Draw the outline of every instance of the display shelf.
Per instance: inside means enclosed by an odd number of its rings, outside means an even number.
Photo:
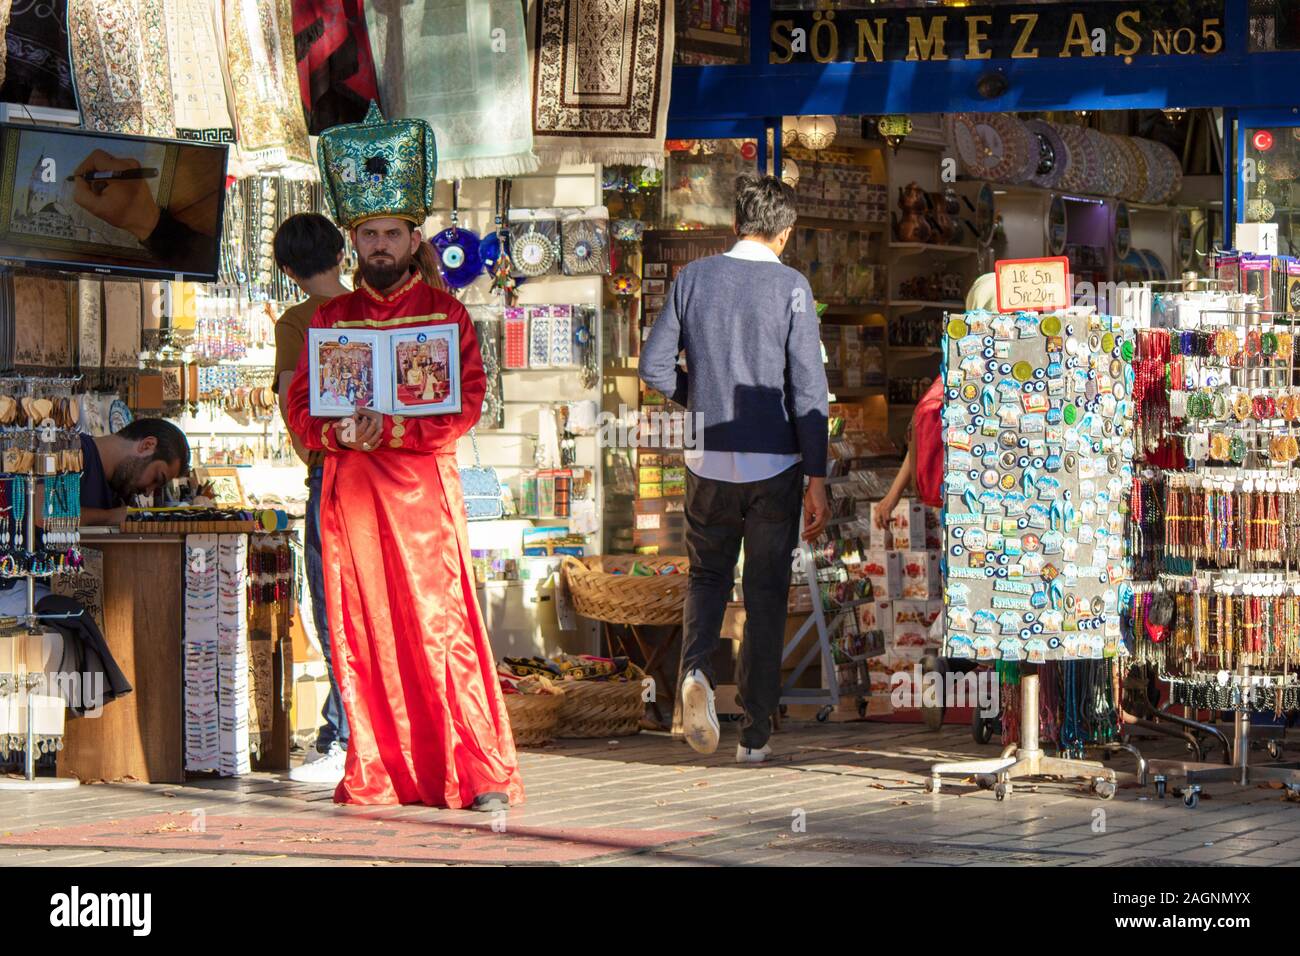
[[[887,345],[889,353],[924,355],[941,354],[942,348],[938,346],[905,346]]]
[[[886,390],[886,386],[882,385],[878,386],[868,386],[856,387],[834,388],[830,389],[831,394],[840,397],[854,398],[878,395],[885,395]]]
[[[879,310],[886,307],[887,303],[880,301],[874,301],[857,304],[828,304],[822,315],[827,316],[856,316],[865,314],[865,310]]]
[[[893,310],[902,310],[917,311],[928,308],[945,309],[964,309],[964,302],[948,301],[902,300],[890,300],[888,307]]]
[[[863,222],[853,219],[839,219],[801,215],[797,219],[796,226],[807,228],[824,228],[866,232],[884,232],[888,226],[888,222]]]
[[[957,245],[943,245],[924,243],[891,242],[887,245],[889,249],[902,255],[931,253],[936,254],[959,256],[966,255],[977,255],[979,250],[975,248]]]

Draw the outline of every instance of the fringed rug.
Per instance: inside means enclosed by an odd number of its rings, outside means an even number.
[[[533,132],[535,151],[544,163],[589,162],[648,165],[657,168],[662,165],[674,47],[673,0],[530,0],[530,34],[532,38]]]
[[[381,99],[388,117],[421,118],[429,122],[435,131],[438,154],[437,174],[440,179],[508,177],[534,171],[539,164],[532,152],[526,41],[523,13],[519,0],[482,0],[468,4],[461,0],[427,0],[422,5],[394,0],[371,0],[367,5],[367,20],[379,76]]]

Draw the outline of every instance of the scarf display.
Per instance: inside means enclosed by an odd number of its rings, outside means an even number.
[[[673,3],[668,0],[529,0],[533,90],[533,137],[535,150],[543,163],[593,162],[662,167],[674,47]]]
[[[102,363],[102,350],[101,346],[102,326],[103,281],[95,278],[82,278],[77,280],[77,337],[78,365],[82,368],[98,368]]]
[[[438,153],[437,175],[441,179],[509,177],[537,169],[529,112],[527,46],[521,5],[515,0],[485,0],[469,5],[460,0],[429,0],[422,4],[405,3],[400,0],[370,0],[366,13],[385,111],[389,116],[423,118],[435,131]]]
[[[210,143],[231,143],[235,141],[234,128],[223,71],[224,47],[219,18],[211,0],[163,0],[173,102],[173,119],[176,137]]]
[[[308,130],[313,136],[332,126],[363,121],[370,101],[379,99],[374,63],[368,38],[362,0],[293,0],[292,4],[295,53],[302,101],[306,110]]]
[[[77,105],[69,53],[68,18],[68,0],[11,0],[4,4],[10,11],[10,19],[5,33],[6,63],[4,82],[0,90],[0,101],[75,110]]]
[[[111,368],[137,368],[139,364],[141,325],[141,283],[124,281],[110,281],[103,284],[104,316],[104,347],[103,366]]]
[[[68,7],[69,37],[73,69],[85,127],[100,131],[172,138],[175,132],[170,70],[167,57],[167,30],[162,0],[70,0]]]
[[[288,0],[226,0],[224,7],[226,63],[240,151],[243,159],[256,171],[300,171],[309,176],[315,168],[298,86],[291,13]]]
[[[68,343],[69,307],[68,282],[63,279],[44,278],[36,275],[21,274],[14,277],[15,327],[15,363],[22,366],[61,367],[69,364]]]

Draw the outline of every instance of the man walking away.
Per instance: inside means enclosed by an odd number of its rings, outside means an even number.
[[[309,296],[305,301],[287,308],[275,326],[276,364],[273,389],[277,394],[282,415],[288,423],[287,397],[301,353],[305,347],[308,327],[317,310],[333,298],[349,293],[339,278],[344,251],[344,239],[337,227],[321,214],[303,213],[288,217],[276,232],[273,249],[278,266]],[[316,736],[315,755],[289,773],[292,781],[335,785],[342,779],[349,734],[347,719],[338,688],[325,602],[319,514],[325,454],[305,448],[302,438],[290,431],[294,449],[308,467],[309,496],[306,515],[305,542],[306,570],[314,622],[329,678],[331,688],[322,711],[323,723]]]
[[[687,451],[686,519],[690,577],[685,610],[682,664],[683,723],[687,742],[701,754],[715,751],[720,735],[714,700],[713,660],[742,542],[745,554],[742,580],[746,619],[738,677],[744,716],[735,760],[759,764],[770,756],[771,719],[779,703],[781,659],[793,558],[798,540],[802,497],[805,541],[814,539],[826,525],[827,387],[813,296],[806,278],[779,260],[796,220],[794,191],[775,177],[746,176],[736,181],[735,228],[739,240],[730,251],[688,264],[676,278],[639,360],[641,378],[703,421],[701,447]],[[677,365],[683,351],[687,368]]]

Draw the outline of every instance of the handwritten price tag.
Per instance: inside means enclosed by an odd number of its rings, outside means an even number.
[[[999,260],[995,265],[998,311],[1003,312],[1030,311],[1050,311],[1070,307],[1071,303],[1068,257],[1016,260]]]

